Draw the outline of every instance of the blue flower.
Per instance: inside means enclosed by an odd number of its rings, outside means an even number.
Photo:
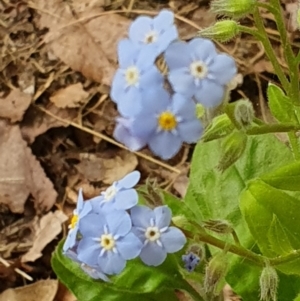
[[[180,149],[183,142],[192,143],[197,142],[201,135],[203,130],[202,126],[196,115],[196,107],[192,99],[188,99],[179,94],[174,94],[171,99],[169,95],[165,90],[153,88],[144,94],[144,107],[140,114],[136,115],[133,119],[131,127],[131,132],[133,136],[138,137],[147,141],[150,149],[157,155],[164,159],[168,159],[174,156]]]
[[[237,69],[233,58],[225,54],[217,54],[215,46],[210,40],[201,38],[196,38],[187,43],[182,41],[175,42],[170,45],[165,52],[165,57],[169,70],[168,78],[174,91],[190,97],[194,96],[196,101],[207,107],[212,107],[218,105],[222,102],[225,92],[225,86],[232,80],[236,73]]]
[[[64,253],[65,252],[75,246],[75,245],[77,241],[77,236],[79,225],[79,221],[85,216],[92,210],[92,206],[90,202],[86,202],[83,200],[82,189],[80,189],[78,195],[77,206],[75,210],[73,212],[73,218],[72,216],[71,222],[69,226],[69,232],[64,244],[63,249]]]
[[[136,171],[133,171],[120,180],[115,182],[103,192],[102,191],[101,195],[90,200],[94,210],[97,213],[99,209],[100,211],[103,210],[109,211],[114,210],[126,210],[131,208],[138,203],[138,195],[136,191],[133,187],[137,184],[140,178],[140,172]]]
[[[119,67],[113,79],[111,91],[111,98],[117,104],[119,112],[125,117],[129,117],[134,115],[142,109],[142,102],[143,92],[151,86],[163,86],[163,77],[157,68],[154,64],[155,58],[155,54],[152,47],[140,48],[138,47],[128,40],[121,40],[119,43],[118,48]]]
[[[117,140],[124,144],[128,148],[132,151],[136,151],[142,149],[147,143],[147,139],[144,137],[139,138],[135,136],[132,135],[131,130],[132,124],[132,120],[128,118],[118,117],[116,120],[117,124],[114,130],[113,137]]]
[[[185,269],[189,271],[190,272],[194,271],[194,270],[199,263],[200,263],[200,259],[199,256],[198,256],[192,252],[191,252],[186,255],[182,255],[182,259],[185,265]]]
[[[80,231],[83,236],[78,245],[77,251],[79,260],[91,267],[97,267],[104,273],[109,275],[118,274],[126,267],[126,261],[137,257],[141,251],[142,245],[140,241],[131,231],[132,226],[130,217],[127,212],[120,210],[108,212],[102,212],[97,214],[91,213],[83,218],[80,223]]]
[[[178,33],[175,25],[174,24],[174,14],[170,11],[166,10],[162,10],[156,17],[152,18],[146,16],[142,16],[138,17],[135,21],[133,21],[129,29],[129,38],[135,43],[141,46],[149,45],[153,45],[155,48],[155,52],[156,56],[157,56],[167,49],[167,48],[170,43],[178,38]]]
[[[179,251],[183,247],[186,242],[186,239],[184,235],[178,228],[169,226],[171,221],[171,210],[166,206],[162,206],[158,207],[153,210],[145,206],[135,206],[130,210],[133,227],[132,230],[140,239],[143,243],[143,247],[140,256],[141,260],[147,265],[152,266],[158,266],[166,259],[167,253],[173,253]]]

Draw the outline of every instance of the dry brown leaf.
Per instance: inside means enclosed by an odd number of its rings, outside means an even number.
[[[26,113],[23,120],[21,124],[21,130],[23,137],[29,144],[33,143],[36,137],[44,133],[51,128],[60,127],[64,126],[65,127],[69,125],[59,121],[44,113],[37,108],[31,107]],[[72,121],[76,117],[77,113],[76,113],[75,109],[58,109],[55,105],[51,104],[47,109],[51,113],[63,119]]]
[[[186,193],[189,182],[189,178],[185,175],[181,175],[177,177],[173,185],[174,189],[178,192],[181,197],[184,197]]]
[[[24,205],[30,193],[32,195],[35,207],[39,211],[48,210],[52,207],[56,200],[57,194],[53,187],[53,185],[46,176],[42,168],[23,139],[18,125],[11,125],[7,122],[3,120],[0,120],[0,203],[8,205],[11,211],[17,213],[22,213],[24,210]]]
[[[58,301],[77,301],[77,299],[65,286],[60,283],[59,282],[59,286],[57,294],[55,300]]]
[[[112,14],[100,15],[103,11],[102,8],[87,6],[85,12],[75,11],[76,8],[70,6],[69,2],[61,0],[50,1],[46,0],[35,0],[36,5],[41,16],[38,26],[41,28],[48,27],[50,32],[46,35],[45,40],[53,53],[74,70],[79,71],[88,78],[92,79],[97,82],[110,85],[114,73],[116,68],[117,56],[117,45],[118,41],[126,36],[129,24],[129,20],[121,16]],[[77,15],[77,19],[86,20],[82,22],[77,22],[73,15]]]
[[[49,280],[41,280],[33,284],[28,285],[21,287],[13,289],[8,289],[3,292],[0,296],[0,301],[53,301],[58,289],[58,280],[53,280],[47,279]]]
[[[111,184],[115,181],[119,180],[132,171],[137,167],[138,161],[135,155],[127,151],[120,150],[113,158],[104,158],[97,156],[93,154],[81,154],[81,161],[76,167],[79,172],[88,180],[93,181],[102,181],[106,184]]]
[[[10,119],[11,122],[21,121],[25,111],[26,111],[29,106],[31,102],[31,96],[27,94],[24,93],[18,89],[14,89],[4,98],[0,98],[0,117]]]
[[[298,1],[299,3],[287,3],[285,7],[286,8],[286,12],[289,14],[288,27],[287,27],[289,31],[293,32],[299,29],[299,26],[297,20],[297,15],[299,7],[300,7],[300,2]]]
[[[42,250],[62,231],[62,224],[69,218],[61,211],[58,210],[54,212],[50,212],[42,217],[33,227],[33,233],[34,237],[33,240],[33,245],[27,253],[22,256],[21,261],[24,262],[33,262],[42,256]]]
[[[50,97],[50,101],[57,107],[60,108],[74,108],[79,107],[82,102],[86,101],[86,100],[89,95],[90,94],[83,89],[83,85],[81,83],[77,83],[64,88],[57,91]]]

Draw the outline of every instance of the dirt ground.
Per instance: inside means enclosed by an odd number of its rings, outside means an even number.
[[[168,161],[162,161],[146,149],[132,154],[112,138],[117,112],[114,104],[109,97],[111,79],[117,67],[116,47],[119,39],[125,37],[131,20],[142,14],[155,15],[161,8],[169,8],[175,12],[180,37],[187,40],[195,36],[199,29],[212,25],[218,19],[209,10],[209,1],[199,0],[160,0],[34,0],[30,1],[0,0],[0,208],[0,301],[6,301],[8,295],[1,294],[5,289],[21,287],[8,293],[14,295],[16,301],[25,300],[29,289],[26,285],[34,283],[29,290],[35,292],[30,300],[55,301],[76,301],[56,280],[50,265],[51,254],[58,242],[66,235],[68,222],[76,203],[78,189],[82,186],[85,198],[90,198],[98,194],[113,182],[136,168],[142,173],[142,183],[147,180],[180,197],[184,196],[187,185],[189,168],[193,146],[185,145],[176,157]],[[272,121],[267,106],[265,91],[268,82],[278,81],[260,43],[244,34],[225,44],[217,43],[218,49],[235,57],[239,72],[236,89],[232,92],[231,101],[246,97],[253,102],[258,117],[268,122]],[[285,16],[290,40],[296,50],[300,46],[299,34],[295,25],[295,1],[282,1],[282,9]],[[268,33],[283,69],[287,70],[273,16],[266,11],[262,12]],[[254,26],[250,15],[240,21],[243,25]]]

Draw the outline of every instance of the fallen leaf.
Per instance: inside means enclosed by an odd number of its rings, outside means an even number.
[[[58,289],[58,281],[49,279],[47,280],[41,280],[33,284],[28,285],[21,287],[13,289],[8,289],[3,292],[0,296],[0,301],[53,301]]]
[[[93,181],[101,181],[105,183],[110,185],[115,181],[119,180],[132,171],[137,167],[138,161],[135,155],[127,151],[120,150],[118,153],[111,158],[105,158],[92,154],[81,154],[81,162],[76,165],[77,170],[88,180]]]
[[[286,11],[289,15],[288,30],[291,32],[293,32],[299,29],[299,26],[297,21],[298,11],[299,7],[300,9],[300,1],[297,2],[299,3],[288,3],[285,5]]]
[[[81,103],[85,101],[89,95],[89,93],[84,90],[82,85],[81,83],[77,83],[64,88],[59,90],[54,93],[50,98],[50,100],[56,107],[61,108],[74,108],[79,107]]]
[[[185,175],[181,175],[177,177],[173,185],[174,188],[179,194],[182,198],[186,195],[187,188],[189,183],[189,178]]]
[[[53,53],[74,70],[82,72],[83,75],[95,81],[106,85],[110,85],[116,68],[117,58],[117,45],[120,39],[126,36],[128,27],[130,22],[127,18],[113,14],[103,14],[103,9],[98,7],[93,7],[87,6],[85,11],[74,11],[76,7],[71,7],[69,2],[61,0],[50,1],[44,0],[34,0],[41,17],[38,25],[40,29],[46,27],[50,29],[45,37],[45,41]]]
[[[48,130],[52,128],[59,127],[67,127],[68,125],[57,120],[38,109],[34,107],[30,107],[26,113],[22,122],[21,123],[21,130],[23,138],[30,144],[32,144],[36,137],[44,133]],[[50,104],[47,108],[48,111],[58,117],[63,119],[72,121],[77,115],[75,109],[61,109],[57,108],[54,104]]]
[[[60,283],[59,282],[59,286],[57,294],[55,300],[58,301],[77,301],[77,299],[65,286]]]
[[[34,225],[33,230],[33,235],[34,237],[33,241],[33,245],[26,254],[23,255],[21,259],[22,262],[33,262],[42,256],[42,251],[62,230],[62,224],[69,219],[62,211],[58,210],[54,212],[49,212],[45,215]]]
[[[14,89],[4,98],[0,97],[0,117],[4,118],[8,118],[11,122],[21,121],[25,111],[26,111],[29,106],[31,102],[31,96],[27,94],[24,93],[18,89]]]
[[[51,182],[46,176],[41,166],[22,137],[20,129],[18,125],[10,125],[6,120],[0,120],[0,203],[6,204],[13,213],[22,213],[24,210],[24,205],[30,193],[32,195],[35,207],[38,212],[51,209],[56,200],[57,194]]]

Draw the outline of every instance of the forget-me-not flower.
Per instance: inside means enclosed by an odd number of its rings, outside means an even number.
[[[136,191],[133,187],[137,184],[140,178],[140,171],[133,171],[120,180],[115,182],[104,191],[98,196],[90,200],[94,210],[97,213],[99,209],[100,211],[103,210],[109,211],[114,210],[126,210],[131,208],[138,203],[138,195]]]
[[[129,118],[119,117],[116,120],[116,126],[114,130],[113,137],[120,142],[124,144],[128,148],[132,151],[136,151],[142,149],[147,143],[147,138],[145,137],[140,137],[140,138],[135,136],[131,133],[132,121],[133,120]]]
[[[143,47],[146,45],[153,45],[156,56],[160,54],[165,51],[170,43],[178,38],[178,33],[175,25],[174,24],[174,16],[173,12],[166,10],[162,10],[158,15],[152,18],[145,16],[140,16],[134,21],[132,23],[129,29],[129,38],[135,43]]]
[[[110,94],[113,101],[117,104],[119,113],[120,112],[123,117],[130,117],[136,114],[142,109],[143,95],[144,91],[149,88],[149,86],[163,86],[163,77],[157,68],[154,63],[156,57],[152,47],[141,48],[134,44],[129,40],[120,40],[118,47],[119,68],[115,74],[113,80]]]
[[[236,65],[233,58],[226,54],[221,54],[217,53],[215,46],[212,41],[202,38],[196,38],[188,42],[178,41],[171,44],[167,49],[164,54],[169,70],[168,79],[174,91],[190,97],[194,96],[196,101],[207,107],[212,107],[218,105],[222,102],[225,92],[226,85],[233,79],[237,71]]]
[[[186,244],[186,238],[182,232],[182,231],[175,227],[169,226],[171,221],[171,210],[166,206],[162,206],[158,207],[153,210],[145,206],[135,206],[130,210],[133,227],[132,230],[139,238],[143,243],[143,247],[140,256],[141,260],[147,265],[152,266],[158,266],[166,259],[167,253],[173,253],[179,251]]]
[[[90,202],[86,202],[83,200],[82,189],[80,189],[78,194],[77,205],[76,209],[73,211],[73,215],[69,227],[69,232],[64,244],[63,249],[64,253],[65,252],[75,246],[75,245],[77,241],[77,236],[79,225],[79,221],[85,216],[92,210],[92,206]]]
[[[126,267],[126,261],[137,257],[141,250],[142,244],[138,238],[131,232],[132,225],[130,217],[126,211],[120,210],[108,212],[103,212],[96,214],[92,213],[82,218],[80,225],[80,232],[83,236],[79,243],[77,248],[78,258],[80,261],[92,267],[98,267],[104,273],[109,275],[118,274]]]
[[[201,135],[203,130],[202,126],[196,115],[196,107],[193,101],[177,93],[171,97],[165,90],[153,88],[144,94],[144,108],[140,113],[133,118],[131,129],[133,135],[140,138],[147,139],[149,148],[157,155],[164,159],[169,159],[175,155],[180,149],[183,142],[192,143],[197,142]]]
[[[182,259],[184,263],[185,269],[190,272],[194,271],[194,270],[199,263],[200,263],[200,259],[198,255],[197,255],[192,252],[189,253],[185,255],[182,255]]]

